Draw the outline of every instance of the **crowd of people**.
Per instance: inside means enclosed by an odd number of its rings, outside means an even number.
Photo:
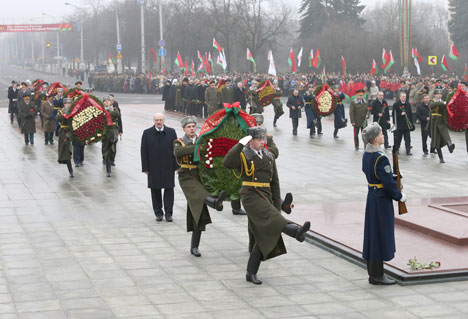
[[[49,83],[43,82],[37,89],[29,79],[24,81],[12,81],[8,91],[9,105],[8,109],[11,125],[16,120],[21,132],[24,136],[24,142],[26,146],[35,144],[36,126],[40,126],[44,134],[44,145],[54,145],[54,137],[58,138],[58,163],[67,165],[70,177],[74,177],[72,158],[76,168],[83,165],[85,144],[72,136],[71,125],[68,115],[71,111],[71,107],[74,100],[66,95],[68,91],[82,90],[82,81],[77,81],[74,88],[70,88],[70,85],[61,85],[55,89],[50,87]],[[118,140],[118,136],[123,134],[123,128],[120,108],[113,95],[110,94],[102,98],[103,105],[112,118],[113,124],[109,125],[105,135],[102,140],[102,147],[103,163],[106,167],[107,176],[111,177],[111,166],[115,166],[116,145]]]

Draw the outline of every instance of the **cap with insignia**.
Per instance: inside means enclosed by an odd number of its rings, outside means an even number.
[[[263,114],[258,113],[254,113],[250,115],[255,118],[257,125],[262,125],[264,122],[264,118]]]
[[[58,88],[57,91],[59,93],[63,93],[64,91],[64,89],[62,88]]]
[[[439,89],[435,89],[437,90],[434,90],[434,94],[443,94],[443,90]]]
[[[63,100],[63,104],[69,103],[73,103],[73,99],[71,98],[64,98]]]
[[[249,127],[247,133],[248,135],[252,136],[253,139],[265,139],[266,137],[266,129],[263,127],[259,126],[255,126],[253,127]]]
[[[30,98],[31,96],[31,94],[30,93],[26,93],[23,95],[23,99],[26,98]]]
[[[365,94],[365,90],[364,89],[360,89],[356,91],[355,94],[360,95],[364,95]]]
[[[21,81],[21,85],[27,85],[25,86],[29,85],[27,83],[23,81],[22,83]]]
[[[74,83],[76,85],[74,86],[78,85],[82,85],[83,84],[82,81],[78,81]]]
[[[185,128],[185,126],[191,123],[196,124],[194,125],[198,124],[196,122],[196,118],[193,116],[187,116],[181,119],[182,128]]]
[[[364,142],[364,143],[368,143],[372,144],[373,143],[375,138],[382,132],[382,128],[381,127],[377,122],[373,122],[373,123],[367,126],[362,132],[362,138]]]

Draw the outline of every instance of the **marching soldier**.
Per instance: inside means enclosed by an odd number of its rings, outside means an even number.
[[[241,172],[242,186],[240,191],[242,203],[247,211],[248,223],[250,257],[247,265],[246,280],[260,286],[263,282],[256,277],[261,261],[267,260],[286,253],[286,249],[280,233],[285,233],[301,242],[305,240],[305,234],[310,228],[310,222],[306,222],[301,226],[291,223],[281,215],[280,210],[286,206],[288,207],[293,199],[290,193],[282,204],[280,192],[280,186],[274,156],[263,147],[266,136],[266,128],[256,126],[248,129],[248,135],[240,140],[226,155],[222,164],[229,169],[236,169]]]
[[[72,150],[71,144],[72,138],[72,132],[67,118],[65,118],[64,114],[68,114],[70,112],[70,108],[73,101],[71,98],[64,98],[62,102],[63,102],[63,108],[58,111],[57,114],[56,119],[59,124],[58,139],[58,163],[62,164],[66,164],[70,175],[70,179],[74,177],[73,170],[71,162]]]
[[[113,101],[110,96],[105,96],[103,99],[104,108],[111,116],[113,121],[112,125],[107,127],[106,133],[102,140],[102,152],[104,161],[106,168],[106,176],[109,177],[111,176],[111,169],[112,159],[115,159],[116,148],[115,145],[117,142],[119,133],[118,128],[118,124],[117,122],[120,115],[119,109],[113,107]]]
[[[368,106],[366,102],[363,98],[365,91],[361,89],[361,90],[356,91],[356,99],[351,102],[350,106],[349,115],[351,123],[354,129],[354,138],[355,150],[359,149],[359,131],[364,129],[367,125],[367,120],[369,117],[369,113]]]
[[[273,126],[276,127],[277,120],[284,114],[283,107],[282,103],[280,99],[283,93],[283,92],[275,83],[271,86],[274,88],[273,99],[271,103],[273,105],[274,109],[274,115]]]
[[[431,149],[436,149],[440,162],[441,163],[445,163],[442,152],[441,148],[447,145],[450,153],[454,152],[455,146],[451,140],[449,133],[447,114],[447,108],[445,102],[441,98],[443,93],[441,89],[436,89],[434,96],[435,99],[429,103],[429,106],[431,114],[431,120],[430,124],[431,130]]]
[[[389,146],[387,130],[390,128],[390,114],[387,101],[384,98],[384,94],[382,90],[377,93],[377,98],[372,102],[371,106],[371,112],[373,115],[373,122],[377,122],[382,128],[382,132],[384,136],[385,140],[384,144],[386,149],[392,148]]]
[[[397,187],[388,158],[381,150],[381,146],[384,142],[384,138],[381,126],[374,122],[364,129],[362,133],[363,140],[366,145],[362,163],[362,170],[366,176],[368,183],[368,194],[366,204],[363,249],[363,259],[367,261],[367,268],[369,276],[369,283],[375,285],[390,285],[395,284],[395,280],[387,278],[384,274],[384,268],[383,261],[388,261],[394,259],[395,249],[394,220],[394,215],[393,200],[404,202],[406,201],[406,197]]]
[[[41,115],[43,119],[44,123],[43,129],[45,137],[45,145],[48,145],[49,141],[52,146],[54,144],[53,135],[54,137],[55,126],[55,122],[52,116],[54,110],[54,106],[52,101],[53,97],[52,95],[48,95],[46,101],[44,101],[41,105]]]
[[[181,168],[178,171],[178,179],[187,201],[187,232],[192,232],[190,253],[196,257],[201,257],[199,246],[202,231],[205,231],[206,225],[211,223],[211,220],[207,205],[219,211],[223,211],[223,201],[225,197],[225,191],[221,191],[218,197],[214,197],[210,196],[201,183],[199,170],[197,165],[193,161],[196,140],[198,139],[196,132],[196,120],[194,116],[190,116],[182,118],[181,123],[185,133],[183,137],[174,141],[174,155]]]

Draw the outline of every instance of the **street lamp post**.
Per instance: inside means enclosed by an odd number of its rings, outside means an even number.
[[[144,73],[145,73],[145,44],[144,25],[144,10],[145,0],[140,0],[140,4],[141,6],[140,10],[141,18],[141,72]]]
[[[83,63],[84,65],[84,47],[83,28],[83,16],[81,13],[79,22],[80,26],[80,67]],[[73,7],[78,10],[80,10],[82,9],[70,3],[66,2],[63,4]],[[80,68],[81,70],[81,67]]]

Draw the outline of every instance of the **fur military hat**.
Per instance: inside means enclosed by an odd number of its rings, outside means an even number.
[[[368,143],[372,144],[373,143],[375,138],[382,132],[382,128],[381,127],[377,122],[373,122],[365,128],[362,132],[362,138],[364,142],[364,143]]]
[[[196,122],[196,118],[193,116],[187,116],[183,118],[182,117],[181,122],[182,128],[185,128],[185,126],[191,123],[196,124],[194,125],[198,124]]]
[[[256,126],[252,127],[249,127],[247,133],[248,135],[252,136],[253,139],[265,139],[266,137],[266,132],[267,132],[265,128],[260,126]]]
[[[111,100],[113,99],[109,96],[106,96],[102,97],[102,102],[105,102],[107,100]]]
[[[58,88],[57,91],[59,93],[63,93],[64,91],[64,89],[62,88]]]
[[[264,122],[264,116],[262,114],[258,113],[254,113],[250,115],[255,118],[257,125],[262,125]]]
[[[71,98],[64,98],[63,100],[63,104],[69,103],[73,103],[73,99]]]

